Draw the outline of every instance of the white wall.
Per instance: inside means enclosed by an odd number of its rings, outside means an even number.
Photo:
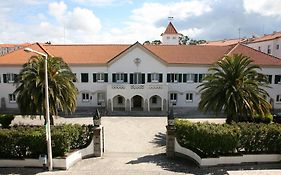
[[[258,42],[254,43],[250,43],[246,45],[257,50],[259,50],[259,46],[260,47],[262,52],[267,54],[268,46],[270,46],[271,50],[271,55],[272,55],[281,59],[281,38],[277,38],[277,39],[266,41]],[[277,45],[279,45],[279,49],[276,48]]]
[[[162,44],[165,45],[179,45],[179,37],[181,37],[177,34],[163,34],[162,37]]]
[[[0,75],[1,79],[0,88],[0,109],[1,107],[1,99],[4,98],[5,98],[6,109],[7,108],[17,108],[17,104],[14,102],[9,102],[9,94],[13,94],[16,88],[16,85],[13,83],[4,83],[3,80],[3,74],[11,73],[18,74],[21,69],[21,66],[1,66],[0,69]]]

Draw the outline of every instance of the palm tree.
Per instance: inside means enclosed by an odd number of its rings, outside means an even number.
[[[199,103],[199,110],[204,112],[211,111],[217,113],[223,111],[227,118],[227,123],[231,123],[233,121],[239,121],[251,118],[255,115],[259,115],[263,116],[269,113],[271,108],[270,103],[265,99],[270,95],[264,90],[268,87],[268,78],[264,75],[257,71],[262,69],[258,66],[252,64],[253,61],[248,57],[241,54],[235,54],[232,56],[226,56],[213,65],[209,69],[209,74],[203,79],[205,80],[200,86],[201,100]]]
[[[40,56],[32,56],[29,60],[23,67],[18,76],[18,84],[15,93],[17,97],[17,102],[20,110],[22,114],[26,115],[45,114],[45,99],[44,68],[44,58]],[[56,57],[48,57],[48,66],[47,70],[48,74],[49,92],[50,116],[51,124],[53,124],[53,115],[58,115],[59,110],[66,112],[71,112],[75,111],[76,107],[76,98],[78,93],[73,81],[75,77],[68,65],[64,62],[62,58]]]

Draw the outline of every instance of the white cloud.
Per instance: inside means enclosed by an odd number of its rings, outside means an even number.
[[[189,37],[190,38],[196,38],[205,31],[203,30],[205,29],[199,28],[190,28],[188,29],[179,31],[179,33],[183,34],[184,35]]]
[[[87,32],[92,33],[96,33],[100,31],[101,27],[101,23],[98,17],[96,17],[94,13],[91,11],[90,10],[77,7],[72,12],[68,12],[68,13],[66,16],[66,27],[72,30],[78,30]]]
[[[48,6],[49,14],[53,16],[59,20],[62,20],[67,9],[67,5],[62,1],[58,2],[54,2],[49,4]]]
[[[247,13],[256,13],[260,14],[264,16],[277,16],[281,17],[281,0],[243,0],[243,4],[245,9]]]
[[[86,3],[88,4],[86,5],[99,6],[103,6],[116,5],[120,5],[126,3],[132,3],[132,1],[130,0],[72,0],[79,3],[87,4]]]
[[[138,9],[133,10],[133,15],[130,17],[135,21],[142,22],[150,24],[152,24],[162,19],[167,19],[167,17],[172,16],[176,19],[179,20],[183,20],[189,17],[194,16],[199,16],[203,14],[204,13],[211,11],[211,8],[207,1],[203,1],[193,0],[192,1],[188,1],[184,2],[184,1],[165,4],[155,3],[144,3],[142,7]]]

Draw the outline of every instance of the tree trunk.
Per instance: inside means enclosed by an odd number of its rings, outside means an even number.
[[[233,116],[227,116],[226,122],[227,124],[231,124],[233,120]]]

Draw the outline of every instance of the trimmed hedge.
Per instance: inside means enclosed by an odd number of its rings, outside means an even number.
[[[175,124],[176,130],[176,136],[177,140],[181,146],[192,150],[197,153],[202,157],[215,157],[225,155],[241,154],[262,153],[281,153],[281,124],[246,123],[226,124],[194,123],[184,120],[177,120]]]
[[[0,129],[0,158],[38,158],[40,154],[47,154],[45,126],[15,126],[9,129]],[[92,139],[93,135],[93,127],[92,125],[64,124],[66,125],[51,126],[52,150],[53,156],[62,156],[71,150],[76,149],[80,149],[85,147],[89,145]]]
[[[2,128],[9,128],[9,126],[14,119],[15,118],[14,115],[10,114],[0,114],[0,123],[2,126]]]

